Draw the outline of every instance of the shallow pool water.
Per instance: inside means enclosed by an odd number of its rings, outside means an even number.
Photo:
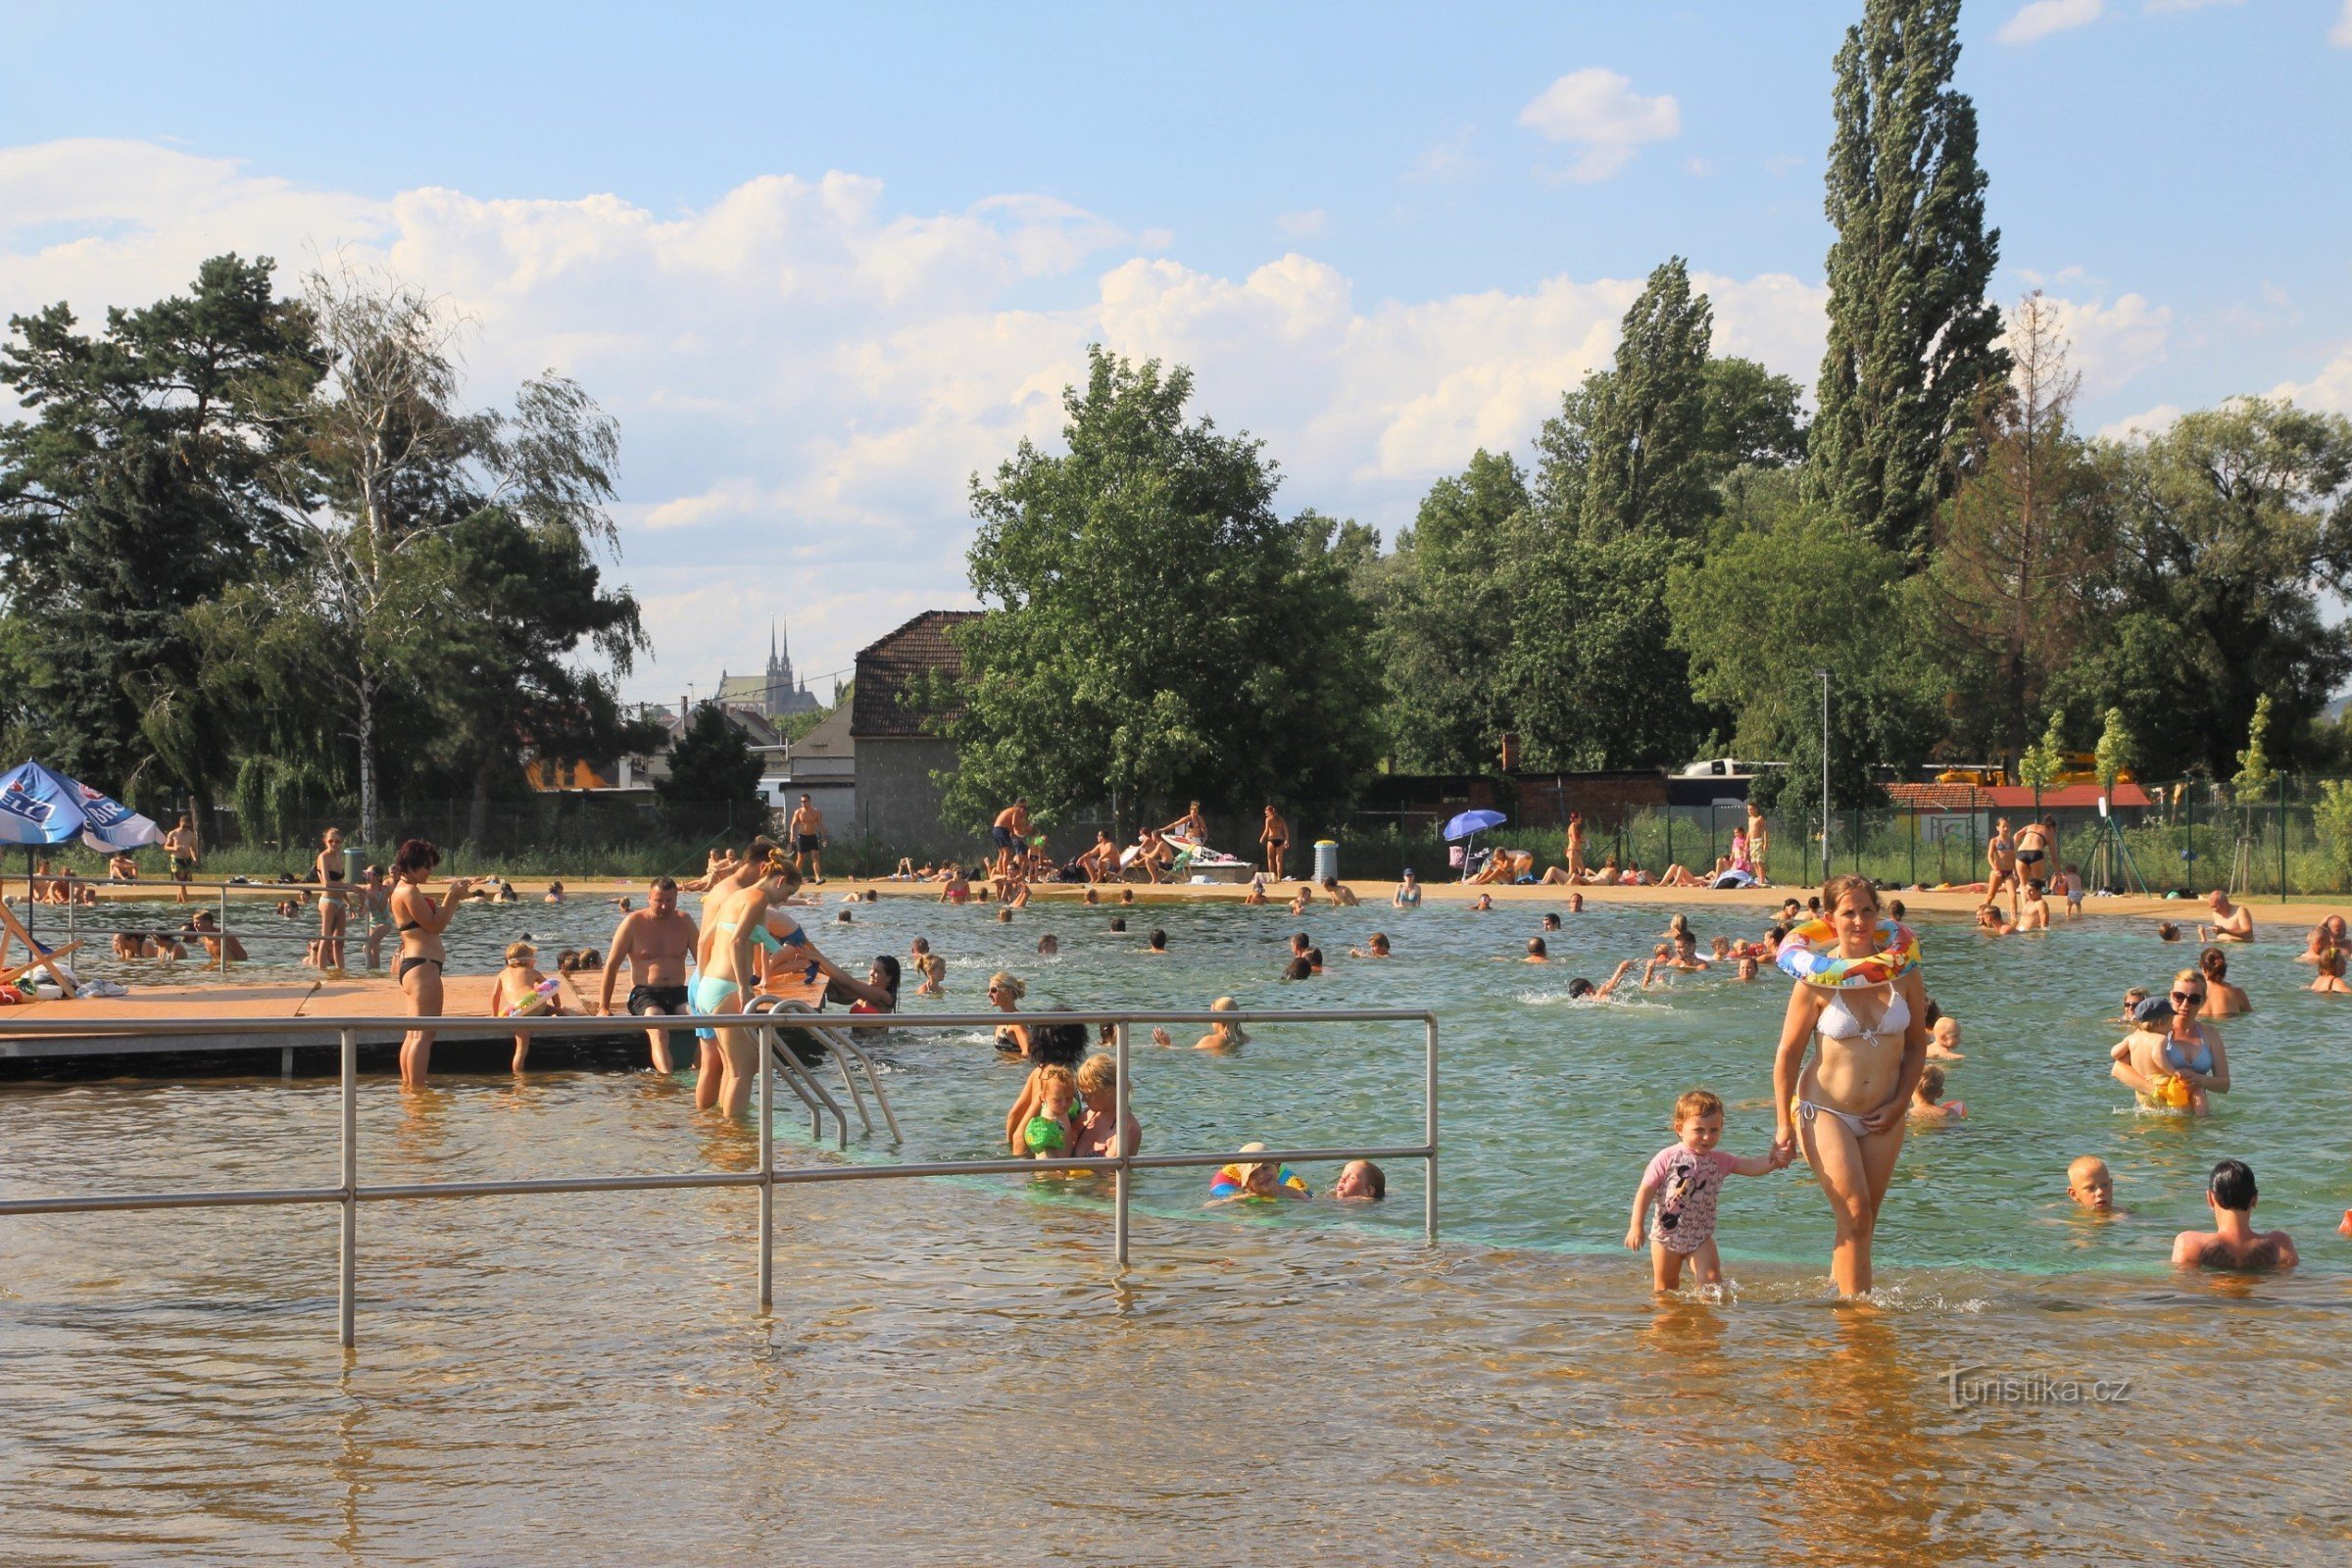
[[[1133,1270],[1110,1266],[1107,1205],[1086,1186],[1006,1178],[782,1189],[776,1314],[754,1311],[752,1195],[721,1192],[372,1204],[362,1209],[360,1348],[333,1346],[334,1216],[324,1209],[0,1219],[0,1562],[1496,1562],[2342,1561],[2352,1520],[2338,1473],[2349,1243],[2331,1233],[2352,1193],[2338,1110],[2351,1005],[2310,996],[2283,941],[2231,956],[2261,1012],[2226,1027],[2238,1088],[2205,1120],[2137,1115],[2102,1070],[2117,998],[2191,956],[2122,920],[1991,945],[1953,925],[1926,926],[1929,989],[1964,1021],[1966,1124],[1911,1139],[1883,1221],[1879,1302],[1840,1308],[1826,1296],[1827,1215],[1802,1170],[1732,1185],[1720,1226],[1737,1287],[1724,1301],[1650,1298],[1645,1260],[1619,1249],[1632,1188],[1680,1089],[1706,1083],[1733,1103],[1727,1147],[1760,1151],[1783,983],[1691,978],[1605,1004],[1564,1003],[1567,980],[1645,950],[1665,911],[1619,906],[1571,917],[1547,968],[1511,962],[1543,911],[1136,909],[1116,936],[1104,910],[1032,909],[1003,928],[983,912],[896,900],[811,929],[845,962],[928,937],[951,958],[950,995],[909,1011],[974,1008],[995,967],[1029,981],[1029,1005],[1435,1005],[1444,1023],[1445,1243],[1420,1246],[1417,1172],[1394,1168],[1387,1209],[1201,1210],[1201,1174],[1144,1174]],[[0,1192],[332,1181],[336,1097],[330,1080],[0,1086]],[[365,1080],[362,1172],[371,1182],[749,1166],[751,1132],[695,1116],[685,1084],[647,1073],[448,1076],[421,1096]],[[1135,1099],[1153,1149],[1266,1139],[1413,1141],[1421,1098],[1416,1028],[1265,1027],[1235,1056],[1137,1047]],[[856,1144],[858,1159],[991,1152],[1020,1074],[979,1036],[901,1030],[880,1041],[908,1147]],[[2172,1231],[2197,1219],[2203,1168],[2227,1152],[2256,1165],[2265,1222],[2294,1230],[2308,1261],[2290,1278],[2176,1277],[2164,1264]],[[479,963],[514,935],[603,943],[611,908],[524,906],[465,915],[457,953]],[[2109,1158],[2130,1217],[2094,1226],[2066,1213],[2062,1167],[2078,1152]],[[1288,934],[1303,927],[1333,959],[1319,982],[1277,981]],[[1397,945],[1383,964],[1340,956],[1378,928]],[[1755,915],[1699,911],[1701,934],[1745,932]],[[785,1122],[787,1160],[838,1158]]]
[[[1451,1235],[1510,1247],[1615,1250],[1642,1163],[1671,1138],[1665,1123],[1678,1093],[1703,1085],[1727,1102],[1726,1150],[1761,1153],[1771,1140],[1771,1061],[1788,984],[1768,969],[1754,984],[1733,982],[1728,965],[1595,1002],[1567,1000],[1572,978],[1605,979],[1618,958],[1648,954],[1668,911],[1614,904],[1564,916],[1546,965],[1518,961],[1547,906],[1317,908],[1303,916],[1235,905],[1036,906],[1003,925],[986,909],[889,898],[837,924],[838,904],[798,911],[827,956],[854,971],[925,936],[950,961],[945,999],[905,996],[906,1013],[984,1010],[987,976],[1007,968],[1029,985],[1024,1006],[1201,1008],[1224,994],[1250,1007],[1431,1007],[1440,1015],[1443,1223]],[[2257,1011],[2222,1025],[2236,1086],[2207,1118],[2141,1112],[2106,1072],[2122,992],[2132,984],[2158,990],[2197,950],[2157,941],[2148,922],[2091,916],[2047,933],[1987,941],[1957,920],[1920,920],[1928,993],[1962,1022],[1964,1062],[1947,1065],[1947,1094],[1970,1107],[1964,1122],[1910,1133],[1879,1229],[1882,1266],[2163,1270],[2175,1230],[2201,1219],[2204,1171],[2225,1154],[2248,1160],[2261,1180],[2265,1222],[2324,1237],[2352,1203],[2352,1131],[2321,1107],[2340,1103],[2352,1057],[2352,999],[2312,995],[2293,940],[2260,942],[2231,954],[2231,977],[2250,991]],[[1255,1026],[1250,1045],[1228,1055],[1190,1050],[1200,1029],[1176,1028],[1177,1050],[1155,1049],[1136,1030],[1134,1102],[1152,1149],[1418,1142],[1423,1049],[1418,1025]],[[1023,1071],[998,1055],[984,1033],[904,1030],[875,1041],[907,1142],[899,1158],[994,1154]],[[1797,1262],[1827,1258],[1828,1215],[1802,1162],[1780,1175],[1731,1183],[1718,1235],[1726,1255]],[[527,935],[544,949],[605,945],[617,910],[585,902],[466,909],[451,936],[455,968],[488,971],[506,943]],[[2108,1160],[2126,1216],[2095,1226],[2075,1215],[2064,1196],[2066,1162],[2085,1152]],[[1140,1175],[1141,1200],[1171,1213],[1189,1210],[1205,1179],[1189,1172]],[[1388,1206],[1364,1223],[1418,1226],[1419,1171],[1396,1169]],[[1279,980],[1296,930],[1326,953],[1327,973],[1302,984]],[[1760,931],[1758,910],[1691,911],[1701,939]],[[2308,1247],[2313,1270],[2352,1273],[2350,1245]],[[1346,956],[1380,930],[1396,953],[1386,961]],[[1329,1224],[1318,1210],[1221,1222]],[[133,980],[195,967],[106,965]],[[1165,956],[1147,951],[1153,926],[1169,934]],[[881,1140],[866,1140],[858,1157],[891,1157]],[[1060,939],[1057,957],[1035,952],[1045,932]]]

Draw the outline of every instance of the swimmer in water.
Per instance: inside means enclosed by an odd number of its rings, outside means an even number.
[[[1966,1058],[1958,1049],[1961,1038],[1961,1027],[1957,1020],[1948,1014],[1940,1014],[1931,1026],[1927,1054],[1929,1060],[1958,1061]]]
[[[2222,1159],[2212,1168],[2206,1200],[2217,1223],[2215,1232],[2181,1231],[2176,1238],[2171,1260],[2179,1267],[2207,1267],[2240,1271],[2292,1269],[2300,1262],[2292,1238],[2284,1231],[2255,1233],[2251,1226],[2251,1212],[2258,1200],[2258,1188],[2252,1169],[2236,1159]]]
[[[2097,1156],[2083,1155],[2073,1160],[2068,1167],[2068,1197],[2079,1206],[2099,1217],[2111,1217],[2121,1212],[2114,1206],[2114,1181],[2107,1164]]]
[[[1385,1174],[1378,1165],[1367,1159],[1355,1159],[1346,1164],[1328,1194],[1333,1200],[1345,1201],[1384,1201],[1386,1194]]]
[[[1959,1120],[1966,1115],[1965,1105],[1957,1101],[1942,1102],[1941,1098],[1945,1084],[1943,1069],[1932,1063],[1923,1069],[1908,1109],[1909,1118],[1918,1123],[1945,1123]]]
[[[1348,956],[1360,958],[1387,958],[1392,956],[1390,938],[1384,933],[1376,932],[1369,936],[1367,950],[1348,949]]]
[[[1473,910],[1482,911],[1492,910],[1494,906],[1491,895],[1482,893],[1474,903],[1472,906]]]
[[[1650,1159],[1635,1195],[1625,1248],[1638,1250],[1647,1231],[1653,1268],[1653,1290],[1663,1293],[1678,1287],[1685,1261],[1689,1260],[1701,1287],[1721,1284],[1721,1260],[1713,1239],[1718,1197],[1728,1175],[1762,1176],[1791,1164],[1794,1150],[1777,1145],[1764,1156],[1734,1156],[1719,1151],[1724,1109],[1721,1100],[1708,1090],[1692,1090],[1678,1098],[1671,1123],[1677,1139]]]
[[[1583,1001],[1588,1000],[1595,1001],[1604,1000],[1615,992],[1638,961],[1630,958],[1621,961],[1606,982],[1596,985],[1588,978],[1579,977],[1571,980],[1567,994],[1571,1000]]]
[[[1542,937],[1528,939],[1526,950],[1526,956],[1522,961],[1528,963],[1547,963],[1549,959],[1546,945]]]
[[[2209,998],[2205,1015],[2218,1019],[2249,1013],[2253,1010],[2245,990],[2228,981],[2228,956],[2219,946],[2206,948],[2199,956],[2199,967],[2207,978]]]

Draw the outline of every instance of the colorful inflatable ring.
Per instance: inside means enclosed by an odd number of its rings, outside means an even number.
[[[1892,983],[1920,962],[1920,949],[1915,935],[1904,925],[1886,920],[1879,926],[1883,950],[1856,959],[1837,956],[1837,934],[1830,920],[1813,919],[1791,930],[1783,940],[1776,958],[1780,968],[1794,980],[1829,988],[1857,988]]]

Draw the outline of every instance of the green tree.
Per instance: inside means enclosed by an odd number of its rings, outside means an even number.
[[[2258,696],[2249,721],[2247,746],[2235,754],[2240,766],[2230,782],[2240,804],[2258,804],[2265,792],[2275,785],[2278,776],[2271,764],[2267,750],[2267,740],[2272,721],[2272,700],[2267,693]]]
[[[2064,711],[2054,709],[2039,740],[2024,749],[2018,763],[2018,774],[2022,783],[2034,791],[2035,814],[2040,814],[2042,795],[2058,777],[2065,764]]]
[[[569,521],[556,516],[533,525],[507,506],[484,507],[454,526],[443,545],[453,610],[432,689],[442,695],[444,746],[460,776],[469,775],[468,840],[482,842],[494,787],[520,788],[526,754],[555,768],[572,761],[608,761],[621,754],[652,751],[660,742],[658,728],[622,717],[611,675],[628,673],[634,654],[647,646],[637,602],[627,589],[608,593],[586,541]],[[585,644],[599,659],[584,666],[574,659]]]
[[[2111,795],[2118,780],[2134,766],[2136,748],[2123,710],[2111,707],[2104,715],[2103,726],[2095,746],[2094,763],[2102,793]]]
[[[1774,469],[1800,465],[1805,455],[1807,423],[1801,408],[1802,390],[1792,378],[1772,372],[1756,362],[1735,356],[1708,359],[1705,368],[1705,429],[1701,448],[1718,483],[1740,467]]]
[[[1514,727],[1501,672],[1514,622],[1501,583],[1516,580],[1514,528],[1531,504],[1526,477],[1515,461],[1481,449],[1460,473],[1438,479],[1420,504],[1414,523],[1399,532],[1390,571],[1373,579],[1368,595],[1376,620],[1378,656],[1388,697],[1383,722],[1388,749],[1398,766],[1407,770],[1461,772],[1482,769],[1494,761],[1502,732]]]
[[[1592,373],[1540,432],[1535,504],[1508,528],[1505,611],[1512,624],[1496,664],[1510,723],[1523,734],[1530,766],[1621,767],[1684,760],[1707,724],[1691,700],[1684,653],[1673,643],[1664,591],[1668,571],[1697,548],[1720,505],[1716,484],[1735,457],[1709,448],[1709,431],[1738,432],[1745,419],[1710,419],[1710,388],[1719,384],[1745,395],[1758,391],[1751,377],[1710,381],[1711,307],[1704,294],[1692,295],[1681,257],[1658,266],[1626,317],[1610,370]]]
[[[1832,804],[1841,808],[1882,799],[1874,771],[1884,764],[1905,769],[1924,756],[1938,728],[1925,676],[1916,663],[1910,632],[1917,596],[1898,554],[1858,538],[1832,518],[1808,511],[1769,529],[1747,532],[1702,558],[1680,563],[1670,571],[1666,590],[1676,646],[1688,655],[1690,686],[1701,701],[1718,704],[1737,716],[1731,744],[1739,755],[1788,763],[1757,781],[1758,800],[1788,809],[1811,809],[1819,803],[1821,766],[1821,689],[1816,669],[1832,671]]]
[[[2015,370],[2009,384],[1987,399],[1982,460],[1941,511],[1928,601],[1943,658],[1964,678],[1954,681],[1951,724],[1956,741],[1972,755],[1993,755],[2012,764],[2028,746],[2030,714],[2053,680],[2098,631],[2103,609],[2097,598],[2112,553],[2112,529],[2096,467],[2068,419],[2080,380],[2066,367],[2065,341],[2054,314],[2037,291],[2023,301],[2012,320]]]
[[[297,432],[287,416],[318,377],[321,364],[307,312],[272,295],[272,262],[225,255],[204,262],[190,290],[139,309],[110,309],[103,332],[85,334],[63,304],[10,321],[14,340],[0,350],[0,374],[28,416],[0,428],[0,556],[8,563],[8,613],[18,627],[26,681],[17,694],[48,759],[88,779],[138,796],[144,785],[186,789],[205,799],[227,774],[232,725],[194,690],[188,612],[287,556],[292,544],[270,503],[268,479]]]
[[[1861,22],[1849,28],[1836,61],[1835,126],[1826,182],[1826,213],[1837,233],[1828,256],[1829,332],[1809,439],[1808,493],[1846,525],[1923,564],[1936,505],[1946,494],[1981,393],[2008,374],[1999,313],[1985,297],[1998,258],[1998,231],[1984,227],[1985,176],[1977,162],[1977,120],[1972,100],[1951,85],[1958,57],[1959,0],[1867,0]]]
[[[958,627],[963,662],[960,766],[948,786],[946,810],[976,826],[1017,795],[1049,818],[1106,802],[1122,816],[1156,802],[1198,798],[1217,808],[1245,809],[1272,797],[1312,805],[1345,803],[1374,756],[1377,678],[1368,655],[1368,616],[1329,529],[1281,519],[1272,507],[1277,474],[1254,438],[1222,436],[1208,419],[1186,419],[1194,380],[1188,369],[1134,365],[1093,348],[1086,386],[1065,392],[1067,453],[1053,456],[1024,441],[988,485],[974,475],[971,504],[979,526],[967,560],[973,591],[992,612]]]
[[[2165,433],[2145,442],[2093,448],[2112,501],[2117,549],[2100,598],[2106,634],[2071,665],[2057,695],[2063,702],[2121,708],[2142,741],[2146,770],[2156,777],[2197,766],[2222,779],[2235,771],[2233,737],[2246,734],[2260,696],[2272,697],[2278,762],[2296,766],[2314,735],[2313,720],[2352,674],[2352,631],[2323,615],[2321,593],[2352,581],[2352,420],[2260,399],[2236,399],[2218,409],[2187,414]]]
[[[662,809],[683,831],[707,830],[723,813],[735,828],[764,823],[767,811],[759,791],[764,765],[751,751],[741,729],[712,703],[697,704],[669,753],[667,776],[655,779],[654,789]]]
[[[1712,328],[1711,305],[1705,294],[1692,295],[1684,259],[1676,256],[1652,270],[1642,293],[1625,315],[1611,371],[1587,380],[1588,415],[1582,444],[1587,454],[1575,522],[1590,537],[1606,540],[1646,528],[1678,540],[1696,537],[1713,512],[1717,460],[1709,451],[1709,358]]]

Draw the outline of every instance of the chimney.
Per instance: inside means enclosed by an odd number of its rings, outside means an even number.
[[[1500,761],[1501,770],[1506,774],[1516,773],[1519,765],[1519,736],[1514,732],[1504,732],[1501,737]]]

